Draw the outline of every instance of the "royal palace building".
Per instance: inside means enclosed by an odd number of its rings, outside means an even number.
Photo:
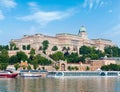
[[[54,52],[52,50],[53,46],[57,46],[58,50],[59,51],[63,51],[63,48],[69,48],[69,51],[72,52],[78,52],[79,54],[79,48],[84,45],[87,46],[93,47],[91,46],[97,47],[95,48],[103,51],[105,46],[112,46],[114,45],[111,40],[101,39],[90,39],[88,38],[86,28],[83,26],[81,26],[80,30],[79,28],[79,33],[77,35],[73,34],[66,33],[56,34],[56,36],[50,36],[41,34],[29,35],[23,35],[25,36],[20,39],[15,39],[10,41],[10,42],[14,42],[19,49],[19,50],[23,50],[23,46],[27,46],[30,45],[30,48],[34,48],[37,51],[41,50],[39,49],[42,48],[43,45],[42,44],[43,41],[48,40],[49,44],[49,46],[46,52],[48,53],[46,54],[50,54]]]

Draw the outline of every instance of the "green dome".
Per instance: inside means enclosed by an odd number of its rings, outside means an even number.
[[[86,28],[83,26],[81,26],[80,31],[81,32],[86,32]]]

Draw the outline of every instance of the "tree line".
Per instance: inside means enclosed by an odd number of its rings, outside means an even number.
[[[36,55],[35,54],[35,50],[33,49],[31,49],[29,54],[30,54],[29,58],[24,52],[20,51],[15,54],[17,55],[14,55],[10,57],[9,58],[8,51],[4,49],[0,52],[0,69],[2,70],[6,69],[7,65],[16,65],[18,62],[20,65],[21,61],[26,61],[30,64],[31,64],[35,67],[37,68],[38,65],[48,65],[52,64],[52,61],[49,60],[41,56],[40,54]]]
[[[58,51],[58,47],[57,46],[53,46],[52,51],[56,51],[54,53],[49,55],[53,60],[57,61],[61,60],[65,60],[70,63],[79,63],[80,61],[84,63],[86,60],[87,59],[99,59],[105,56],[112,57],[120,57],[120,48],[115,46],[107,46],[104,48],[104,52],[95,48],[96,47],[82,46],[80,47],[79,50],[80,55],[77,54],[79,53],[71,53],[70,50],[72,48],[68,47],[63,47],[62,51]],[[37,66],[38,64],[43,65],[49,65],[53,63],[49,60],[45,58],[40,55],[35,55],[35,51],[34,49],[29,46],[31,45],[23,45],[23,50],[30,50],[29,57],[23,52],[21,51],[17,52],[17,54],[10,57],[9,58],[8,51],[11,50],[17,50],[20,48],[17,48],[15,43],[11,42],[9,47],[8,45],[4,46],[0,45],[0,65],[0,69],[2,69],[1,67],[4,66],[8,65],[9,64],[13,64],[20,63],[22,61],[28,61],[28,63],[32,64]],[[49,41],[46,40],[42,42],[42,46],[38,49],[41,50],[46,54],[46,50],[48,49],[49,45]]]
[[[101,70],[108,71],[120,71],[120,65],[115,64],[111,64],[109,65],[105,65],[101,67]]]

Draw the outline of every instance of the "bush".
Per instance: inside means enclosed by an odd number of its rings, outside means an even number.
[[[31,70],[31,66],[29,64],[27,67],[28,70]]]
[[[7,63],[1,63],[0,66],[0,70],[6,70],[6,69],[8,65]]]
[[[14,64],[14,66],[16,70],[20,67],[19,63],[15,63],[17,64]]]

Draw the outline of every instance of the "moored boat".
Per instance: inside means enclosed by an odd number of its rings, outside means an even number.
[[[20,71],[20,76],[23,77],[41,77],[41,75],[39,71],[35,70],[22,70],[24,71]]]
[[[13,78],[17,77],[18,73],[13,73],[12,71],[8,70],[3,70],[5,71],[0,71],[0,78]]]
[[[62,77],[120,77],[120,71],[53,71],[55,72],[51,71],[53,72],[48,72],[47,77],[53,77],[57,78]]]

